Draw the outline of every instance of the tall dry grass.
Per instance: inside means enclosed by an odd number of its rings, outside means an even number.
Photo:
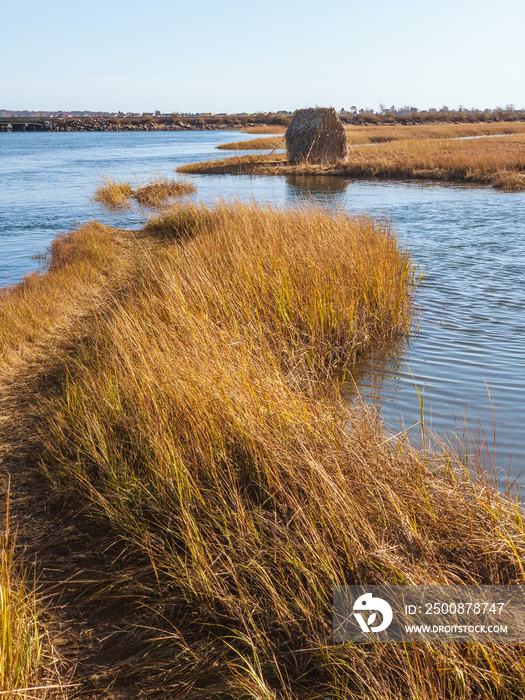
[[[98,223],[91,222],[70,233],[57,236],[51,244],[49,254],[49,268],[46,274],[36,272],[25,277],[22,283],[0,290],[0,368],[14,364],[31,353],[65,323],[85,309],[87,298],[94,298],[109,281],[115,282],[123,272],[129,260],[127,239],[129,235]]]
[[[265,137],[247,140],[248,141],[234,142],[221,144],[216,148],[223,150],[268,150],[283,149],[287,147],[283,136],[274,136],[272,137]]]
[[[337,167],[340,174],[363,177],[411,178],[491,184],[502,189],[515,190],[525,189],[525,136],[520,134],[496,139],[484,138],[469,140],[407,140],[375,145],[365,149],[352,149],[346,162]]]
[[[345,128],[350,144],[385,143],[390,141],[410,139],[450,139],[477,136],[486,136],[518,134],[525,134],[525,122],[493,122],[491,123],[416,125],[352,126],[347,124]]]
[[[145,185],[139,187],[132,192],[132,196],[139,204],[151,207],[157,207],[163,204],[170,198],[184,196],[195,192],[197,188],[194,184],[184,180],[173,180],[164,176],[157,175],[153,180]]]
[[[263,154],[255,155],[235,156],[227,158],[197,163],[189,163],[178,167],[176,172],[188,174],[275,174],[283,175],[287,170],[286,154],[276,154]]]
[[[113,209],[120,209],[128,207],[133,191],[130,182],[120,182],[108,177],[105,177],[102,184],[96,191],[92,199]]]
[[[286,126],[276,125],[260,125],[258,126],[249,127],[241,129],[241,133],[256,134],[284,134],[286,130]]]
[[[523,653],[521,646],[448,644],[337,646],[331,640],[332,586],[356,583],[524,583],[525,538],[518,508],[473,474],[454,453],[417,453],[404,440],[386,441],[373,416],[348,409],[338,396],[340,373],[369,348],[406,334],[413,274],[410,261],[384,223],[311,209],[283,211],[247,205],[181,206],[149,222],[148,231],[165,242],[139,277],[93,321],[88,340],[80,342],[76,356],[64,358],[64,381],[42,408],[41,436],[48,473],[86,495],[96,512],[148,557],[157,582],[144,604],[158,613],[159,631],[149,646],[140,646],[143,670],[159,696],[356,699],[516,698],[525,684]]]
[[[157,175],[145,185],[140,185],[134,190],[128,182],[118,182],[111,178],[106,178],[96,191],[93,200],[99,202],[112,209],[116,209],[129,207],[132,199],[136,200],[141,206],[158,207],[164,204],[168,199],[193,193],[197,189],[194,184],[184,180],[174,180],[162,175]]]
[[[66,692],[59,673],[59,660],[40,622],[37,602],[31,586],[22,577],[20,569],[15,563],[14,546],[14,535],[9,532],[9,511],[7,511],[6,526],[0,538],[0,697],[12,699],[17,698],[33,698],[41,700],[48,698],[66,698]]]
[[[406,125],[360,126],[344,125],[350,145],[357,145],[375,143],[386,143],[393,141],[412,139],[451,139],[478,136],[487,136],[521,134],[525,133],[525,123],[515,122],[496,122],[492,123],[466,124]],[[229,143],[218,145],[217,149],[228,150],[265,150],[282,149],[286,147],[283,136],[273,136]],[[279,133],[275,131],[244,130],[244,133]],[[283,126],[282,134],[286,130]]]

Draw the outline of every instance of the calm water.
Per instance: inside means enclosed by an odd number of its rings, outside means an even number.
[[[522,472],[525,468],[525,205],[525,193],[504,193],[485,188],[388,182],[350,182],[337,178],[277,178],[226,176],[192,176],[198,187],[197,199],[248,197],[290,204],[312,198],[323,203],[390,216],[403,244],[408,246],[424,275],[416,300],[420,308],[419,327],[410,342],[390,357],[377,358],[359,389],[367,397],[379,387],[384,421],[395,430],[401,421],[417,435],[420,408],[416,386],[423,395],[428,426],[442,435],[461,429],[466,419],[470,430],[480,430],[495,453],[497,464],[521,485],[525,485]],[[92,218],[123,227],[139,227],[143,220],[140,212],[109,213],[89,200],[104,175],[135,180],[157,173],[170,174],[180,163],[224,157],[227,153],[215,150],[217,144],[251,136],[225,131],[212,132],[0,134],[0,286],[15,282],[41,264],[30,256],[43,251],[56,234]]]

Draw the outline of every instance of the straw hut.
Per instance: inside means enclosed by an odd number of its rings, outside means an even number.
[[[285,135],[288,158],[289,164],[312,163],[334,163],[346,158],[348,150],[348,144],[345,129],[337,114],[333,108],[310,108],[296,111]]]

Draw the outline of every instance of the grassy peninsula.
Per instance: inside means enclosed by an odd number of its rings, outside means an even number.
[[[525,190],[525,123],[516,122],[483,124],[445,124],[441,125],[346,127],[350,150],[347,160],[332,165],[288,165],[285,154],[249,155],[182,166],[178,169],[181,173],[282,175],[289,174],[306,174],[340,176],[350,178],[416,179],[489,185],[509,191]],[[222,148],[249,150],[284,148],[284,140],[279,137],[265,137],[226,145]]]
[[[523,584],[525,540],[519,508],[474,472],[476,466],[450,450],[417,452],[405,439],[387,440],[375,415],[343,403],[339,382],[369,350],[401,341],[409,331],[415,270],[387,222],[309,207],[288,210],[245,204],[196,205],[177,204],[153,216],[142,231],[118,231],[94,222],[54,241],[47,274],[37,274],[0,295],[3,413],[0,433],[13,488],[13,517],[31,554],[38,553],[37,583],[51,604],[49,635],[62,655],[64,672],[72,675],[61,696],[153,698],[360,699],[515,698],[525,683],[522,647],[502,644],[334,645],[331,635],[332,588],[335,584],[428,583]],[[50,685],[33,696],[53,697]]]

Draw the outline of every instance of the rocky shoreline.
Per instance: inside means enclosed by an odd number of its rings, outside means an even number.
[[[180,120],[161,121],[157,120],[142,121],[120,120],[109,118],[67,118],[58,120],[49,120],[46,130],[53,131],[81,132],[86,131],[171,131],[194,130],[224,130],[239,129],[253,124],[242,124],[238,122],[230,122],[212,123],[197,119],[193,123]]]
[[[180,117],[176,116],[154,117],[147,116],[137,117],[80,117],[71,116],[58,118],[26,117],[0,117],[0,131],[86,132],[147,131],[182,131],[189,130],[193,131],[212,130],[235,130],[262,125],[260,121],[252,119],[247,120],[221,116],[191,117]]]

